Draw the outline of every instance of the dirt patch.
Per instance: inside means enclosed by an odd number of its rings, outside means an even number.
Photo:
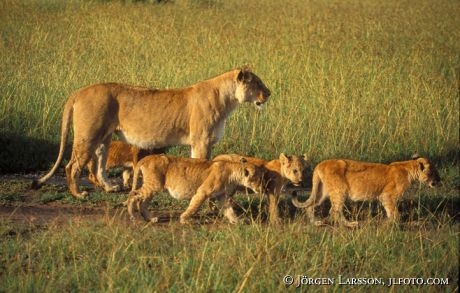
[[[90,221],[99,220],[104,217],[113,217],[120,215],[118,218],[129,221],[122,207],[112,207],[105,203],[83,203],[78,204],[64,203],[57,201],[41,202],[36,200],[47,191],[40,191],[30,190],[29,187],[33,179],[38,178],[39,174],[1,175],[0,180],[3,187],[1,191],[2,195],[7,194],[12,194],[0,203],[0,219],[9,222],[20,222],[41,225],[53,222],[58,223],[63,223],[70,220],[75,221]],[[54,192],[66,192],[66,181],[64,177],[58,175],[51,178],[43,188],[54,188]],[[81,182],[83,186],[88,188],[92,187],[88,181],[82,178]]]
[[[65,177],[61,174],[53,176],[40,190],[30,190],[30,183],[41,175],[37,174],[20,175],[0,175],[0,221],[13,223],[30,224],[36,226],[47,225],[51,223],[60,225],[71,222],[94,221],[107,220],[118,222],[122,225],[128,225],[134,223],[147,224],[140,216],[136,214],[136,221],[131,221],[127,213],[127,209],[121,204],[128,192],[114,193],[109,194],[98,191],[104,197],[97,200],[92,197],[97,193],[92,184],[83,176],[80,180],[80,186],[89,191],[90,195],[89,199],[81,201],[73,199],[67,189]],[[168,209],[161,206],[151,211],[152,216],[159,217],[157,225],[167,224],[171,222],[178,222],[183,208]],[[224,221],[214,213],[205,213],[195,216],[196,223],[203,224]],[[122,184],[121,179],[111,178],[114,183]]]
[[[20,222],[25,222],[35,224],[44,224],[52,222],[63,222],[68,221],[70,217],[75,220],[86,220],[91,221],[100,219],[104,216],[114,217],[118,210],[96,207],[76,207],[71,205],[59,204],[41,205],[35,204],[33,205],[11,206],[0,206],[0,218],[7,221]]]

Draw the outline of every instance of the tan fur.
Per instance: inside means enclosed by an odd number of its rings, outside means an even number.
[[[279,216],[278,205],[280,193],[283,186],[289,181],[297,186],[302,183],[304,170],[307,165],[306,160],[306,156],[301,157],[295,156],[287,156],[283,153],[279,155],[279,159],[268,161],[263,159],[244,156],[243,158],[248,162],[265,169],[264,190],[268,194],[269,210],[269,219],[271,224],[279,224],[281,220]],[[228,154],[226,155],[220,155],[214,158],[214,161],[224,160],[238,162],[243,156],[232,154]]]
[[[224,214],[232,224],[238,220],[229,201],[236,187],[241,185],[252,189],[257,192],[262,191],[263,169],[249,163],[244,162],[208,161],[203,159],[181,158],[162,155],[150,155],[139,161],[134,170],[133,189],[125,203],[128,207],[128,212],[132,219],[134,218],[133,210],[137,207],[146,221],[157,222],[157,218],[151,218],[147,208],[148,204],[154,195],[165,190],[176,199],[190,199],[189,207],[179,216],[181,224],[188,223],[190,217],[195,214],[205,199],[216,198],[223,204]],[[143,175],[143,183],[141,188],[136,190],[139,173]]]
[[[320,163],[316,166],[313,172],[312,185],[312,191],[311,195],[307,201],[303,203],[298,202],[297,198],[293,196],[293,204],[297,207],[306,209],[312,223],[320,226],[322,222],[315,219],[314,212],[314,207],[320,205],[325,199],[330,198],[331,204],[330,213],[334,222],[350,227],[358,226],[358,222],[350,222],[346,220],[343,214],[343,206],[347,198],[356,201],[379,199],[383,206],[390,222],[398,222],[398,217],[397,202],[407,188],[415,181],[423,182],[432,187],[437,184],[440,180],[439,176],[434,166],[425,158],[418,157],[412,160],[399,162],[395,162],[388,164],[371,163],[348,160],[327,160]]]
[[[270,91],[257,75],[246,69],[235,69],[208,80],[202,81],[186,88],[161,90],[111,83],[91,85],[76,92],[67,101],[63,111],[60,148],[57,160],[48,174],[33,182],[32,188],[38,188],[54,174],[63,158],[64,150],[69,131],[71,118],[73,121],[74,139],[71,159],[65,168],[69,188],[73,196],[81,198],[86,196],[87,192],[80,192],[78,181],[81,171],[92,158],[97,167],[96,177],[107,192],[119,190],[118,186],[111,185],[107,180],[105,170],[108,147],[115,131],[123,140],[141,149],[150,149],[178,145],[190,145],[192,158],[209,158],[212,145],[218,141],[223,134],[226,117],[241,103],[250,102],[259,107],[265,103],[270,95]]]
[[[129,189],[130,185],[129,182],[132,175],[133,169],[139,160],[148,155],[156,153],[161,153],[165,150],[161,149],[157,150],[142,150],[136,147],[122,141],[117,140],[110,143],[105,169],[109,169],[119,167],[123,167],[123,185],[124,189]],[[88,168],[89,174],[88,178],[93,184],[97,186],[102,186],[97,179],[97,164],[91,160],[88,164]]]

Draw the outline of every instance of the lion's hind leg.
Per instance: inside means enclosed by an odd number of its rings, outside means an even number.
[[[130,185],[129,182],[133,172],[132,169],[126,169],[124,170],[123,171],[122,177],[123,179],[123,188],[127,190],[130,189]]]
[[[279,198],[280,190],[279,191],[277,187],[276,189],[270,192],[269,191],[268,198],[269,216],[269,220],[270,224],[275,226],[280,225],[282,220],[281,219],[279,215],[279,210],[278,206],[279,202]]]
[[[150,213],[148,210],[148,206],[151,200],[153,192],[147,192],[141,188],[141,190],[131,191],[127,200],[122,204],[127,206],[129,216],[131,221],[135,219],[134,212],[136,210],[140,211],[141,214],[145,221],[154,223],[158,222],[158,217],[151,217]]]
[[[137,211],[139,208],[139,202],[141,199],[141,197],[137,191],[131,191],[127,200],[124,202],[123,203],[124,206],[127,206],[128,212],[129,215],[131,220],[133,220],[135,219],[134,215],[134,211],[137,206]]]
[[[88,180],[95,186],[97,186],[102,187],[97,178],[97,159],[95,155],[94,155],[87,165],[88,173]]]
[[[227,197],[227,194],[218,195],[216,198],[218,200],[219,206],[222,210],[223,215],[228,219],[229,223],[233,224],[237,224],[239,221],[239,219],[235,212],[233,208],[233,204],[232,197],[230,196],[234,194],[232,192],[231,195]]]
[[[157,223],[159,219],[157,218],[159,217],[151,217],[150,213],[148,209],[148,206],[151,200],[151,197],[147,197],[149,198],[144,198],[140,201],[140,205],[139,207],[142,217],[143,215],[144,220],[148,222]]]
[[[79,186],[79,179],[81,172],[82,168],[86,166],[91,158],[91,151],[87,149],[83,142],[79,144],[74,143],[74,145],[71,158],[69,162],[66,166],[65,169],[68,186],[72,195],[76,198],[82,199],[88,197],[88,192],[86,191],[81,192]]]
[[[103,143],[99,145],[95,152],[95,155],[97,159],[97,172],[96,174],[97,180],[107,193],[108,192],[115,192],[120,191],[120,187],[118,185],[114,185],[110,183],[107,177],[106,172],[106,165],[111,137],[109,136]]]
[[[331,205],[330,214],[330,216],[334,224],[338,224],[342,226],[350,228],[354,228],[358,226],[360,224],[356,221],[348,221],[345,217],[343,213],[344,206],[346,198],[345,194],[341,192],[334,192],[330,194]]]

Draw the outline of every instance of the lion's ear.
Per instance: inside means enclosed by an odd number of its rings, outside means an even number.
[[[419,167],[420,171],[422,171],[423,172],[425,168],[425,166],[423,162],[419,162]]]
[[[240,158],[240,162],[244,164],[245,163],[247,162],[246,158],[242,157]]]
[[[415,153],[410,157],[414,160],[416,160],[421,157],[418,153]]]
[[[240,82],[243,80],[244,76],[243,77],[244,74],[242,70],[240,70],[237,77],[237,81],[241,81]]]
[[[243,171],[244,172],[244,176],[247,177],[249,176],[249,172],[245,167]]]
[[[287,162],[290,160],[290,157],[285,155],[284,153],[281,153],[279,157],[279,159],[282,163]]]
[[[426,159],[422,157],[419,157],[415,160],[418,162],[420,171],[422,171],[422,172],[427,168],[429,168],[430,164],[429,166],[429,161]]]
[[[308,156],[305,154],[304,154],[301,156],[305,162],[308,162]]]
[[[251,81],[252,77],[251,71],[250,71],[245,68],[242,68],[238,74],[237,79],[239,82],[243,82],[247,83]]]

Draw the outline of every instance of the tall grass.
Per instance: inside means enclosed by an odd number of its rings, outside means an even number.
[[[230,119],[223,140],[216,146],[214,153],[232,152],[249,153],[265,157],[275,157],[281,152],[308,153],[315,161],[336,156],[383,161],[405,158],[414,152],[440,157],[440,161],[451,160],[459,147],[459,70],[460,66],[459,5],[456,1],[422,1],[416,4],[406,1],[262,1],[176,1],[162,5],[154,5],[147,2],[125,4],[117,2],[41,1],[32,3],[9,0],[2,1],[0,15],[2,57],[0,63],[0,132],[18,134],[33,139],[44,139],[57,144],[62,106],[66,98],[75,90],[92,83],[114,81],[162,88],[181,87],[248,63],[273,91],[272,99],[261,113],[246,105],[240,108]],[[52,161],[55,155],[44,154]]]

